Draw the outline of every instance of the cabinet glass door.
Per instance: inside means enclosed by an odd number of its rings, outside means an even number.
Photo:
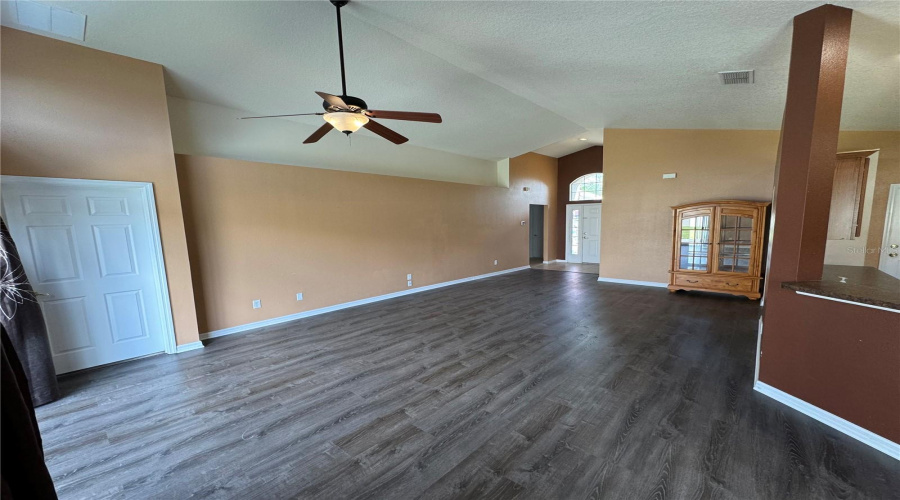
[[[720,220],[717,263],[718,272],[741,273],[750,273],[751,251],[754,228],[754,216],[746,214],[722,214]]]
[[[680,219],[680,245],[678,265],[680,270],[703,271],[709,271],[710,240],[710,224],[711,216],[710,212],[702,213],[694,212],[683,213]]]

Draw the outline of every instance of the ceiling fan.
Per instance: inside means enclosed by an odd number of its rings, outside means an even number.
[[[336,129],[348,136],[362,127],[396,144],[401,144],[407,142],[407,138],[373,120],[372,118],[401,120],[434,123],[442,123],[442,117],[436,113],[430,113],[376,110],[369,110],[365,101],[357,97],[347,95],[344,62],[341,17],[340,9],[347,4],[350,0],[329,0],[336,7],[342,86],[342,94],[338,96],[321,92],[316,92],[323,100],[324,113],[306,113],[244,117],[240,119],[277,118],[314,115],[323,117],[326,123],[306,139],[303,143],[308,144],[317,142],[331,130]]]

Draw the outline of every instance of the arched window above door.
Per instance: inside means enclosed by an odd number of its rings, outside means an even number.
[[[603,173],[592,173],[579,177],[570,184],[570,196],[569,201],[587,201],[602,200],[603,182]]]

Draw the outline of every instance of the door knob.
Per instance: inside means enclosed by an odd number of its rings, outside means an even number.
[[[890,248],[895,249],[899,247],[900,247],[900,245],[896,244],[892,244],[891,243]]]
[[[892,252],[887,255],[890,257],[897,257],[898,255],[898,253],[896,252]]]

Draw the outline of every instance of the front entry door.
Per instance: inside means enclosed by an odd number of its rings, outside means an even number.
[[[56,372],[63,373],[164,351],[169,331],[165,322],[170,317],[162,310],[169,304],[161,293],[160,263],[157,253],[155,219],[150,213],[152,198],[148,188],[139,183],[126,183],[27,178],[4,176],[2,180],[2,206],[11,234],[18,248],[24,269],[39,298],[47,326]]]
[[[582,240],[584,248],[582,258],[582,262],[587,263],[599,263],[600,249],[600,236],[601,204],[589,204],[583,206],[583,221]]]
[[[567,208],[566,245],[566,261],[572,263],[599,263],[600,233],[600,224],[601,204],[568,204]]]

